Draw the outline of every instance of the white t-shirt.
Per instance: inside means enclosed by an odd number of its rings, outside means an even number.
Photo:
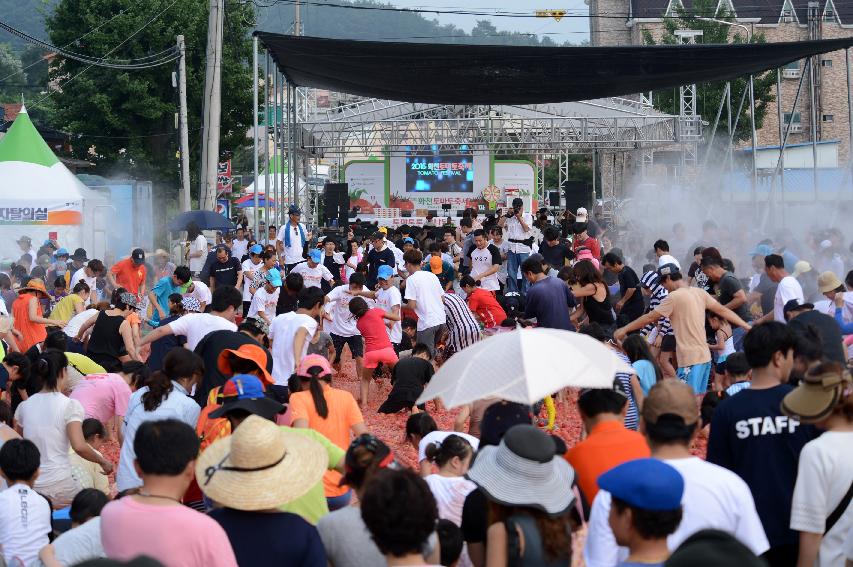
[[[499,290],[500,286],[498,278],[498,271],[484,278],[476,277],[487,271],[496,265],[500,268],[502,261],[500,255],[500,250],[496,247],[488,246],[482,250],[474,247],[471,252],[471,276],[481,281],[481,288],[486,290],[493,291]]]
[[[426,459],[426,448],[433,443],[442,443],[449,435],[456,435],[465,439],[470,443],[475,452],[478,450],[479,444],[479,439],[471,435],[465,433],[449,431],[433,431],[422,438],[419,443],[418,448],[418,463]]]
[[[306,355],[309,343],[319,325],[315,319],[307,315],[294,312],[290,312],[276,316],[270,325],[268,336],[272,342],[273,369],[271,374],[277,385],[286,386],[291,375],[295,371],[294,348],[294,339],[299,328],[304,328],[308,331],[303,345],[302,356]]]
[[[66,325],[63,330],[68,337],[75,338],[81,326],[91,318],[97,316],[99,312],[97,309],[92,308],[84,310],[84,311],[73,316]]]
[[[42,486],[49,486],[63,482],[72,477],[69,457],[70,441],[65,427],[70,423],[76,421],[82,423],[86,414],[81,402],[69,398],[58,392],[40,393],[31,396],[17,407],[14,418],[23,430],[23,437],[32,441],[40,451],[40,474],[35,485],[37,489]]]
[[[248,240],[241,240],[233,239],[231,249],[232,256],[240,260],[243,256],[247,254],[248,248]]]
[[[63,565],[76,565],[88,560],[106,557],[101,541],[101,518],[97,516],[78,526],[60,535],[53,543],[57,561]],[[36,564],[41,567],[43,563]]]
[[[349,310],[349,303],[355,296],[348,293],[349,285],[343,285],[333,288],[327,295],[330,307],[327,311],[333,319],[326,323],[326,330],[330,333],[343,337],[348,337],[360,335],[356,325],[356,321]],[[372,301],[366,298],[369,307],[372,307]],[[368,291],[367,287],[362,287],[362,291]]]
[[[400,306],[402,312],[402,299],[401,294],[398,288],[391,286],[387,290],[380,287],[376,293],[376,305],[384,310],[390,314],[394,306]],[[389,336],[390,341],[394,344],[399,344],[402,340],[402,330],[401,321],[394,321],[391,327],[386,326]]]
[[[211,304],[212,300],[212,293],[208,285],[200,281],[192,281],[193,289],[192,293],[185,294],[189,297],[195,298],[200,304],[203,303],[207,306]]]
[[[789,301],[796,298],[800,303],[804,303],[804,295],[800,284],[793,276],[785,276],[778,284],[774,300],[774,319],[779,322],[785,323],[784,312],[784,305]]]
[[[254,263],[249,259],[248,259],[242,263],[242,268],[244,280],[243,290],[243,301],[248,302],[252,301],[252,295],[250,292],[250,287],[249,283],[251,282],[255,272],[261,269],[263,262]]]
[[[201,251],[201,255],[197,257],[190,257],[188,261],[188,266],[191,272],[201,272],[205,264],[208,253],[208,245],[207,240],[203,234],[199,234],[190,244],[189,249],[189,255]]]
[[[38,553],[44,546],[49,544],[48,534],[52,531],[51,522],[51,510],[47,500],[27,485],[18,483],[0,492],[0,540],[5,563],[10,566],[29,565],[38,558]]]
[[[769,549],[769,544],[758,516],[750,489],[741,478],[729,470],[695,457],[683,459],[664,460],[681,474],[685,483],[683,499],[683,518],[677,530],[667,538],[668,547],[672,551],[691,535],[703,529],[718,529],[733,535],[756,554],[760,555]],[[628,549],[617,545],[609,523],[611,496],[606,490],[600,490],[594,500],[590,516],[588,536],[583,552],[587,567],[614,567],[628,556]]]
[[[294,267],[290,272],[302,275],[304,287],[321,287],[321,280],[325,279],[327,281],[331,282],[335,279],[330,271],[322,264],[318,264],[313,268],[309,267],[307,262],[302,262]]]
[[[825,531],[827,518],[841,501],[853,481],[853,432],[838,432],[828,431],[804,446],[800,454],[797,478],[793,496],[790,526],[792,530],[821,534]],[[853,527],[853,505],[849,505],[830,532],[823,537],[815,567],[832,567],[845,564],[844,547],[846,538]]]
[[[504,232],[503,237],[507,242],[509,251],[515,253],[531,253],[531,247],[525,244],[511,242],[510,239],[515,240],[525,240],[533,236],[532,230],[533,224],[533,218],[531,214],[523,211],[522,216],[524,223],[528,226],[528,230],[524,231],[519,220],[514,216],[506,220],[503,228]]]
[[[285,263],[289,265],[303,261],[303,246],[300,231],[300,226],[307,239],[307,231],[302,223],[297,226],[291,225],[289,221],[280,227],[276,236],[276,240],[282,242],[285,259]],[[290,246],[285,246],[285,230],[290,230]]]
[[[208,333],[219,330],[228,330],[236,332],[238,328],[236,324],[222,317],[208,313],[190,313],[179,318],[172,322],[168,325],[175,335],[181,335],[185,336],[187,340],[186,347],[191,350],[194,350],[198,344]]]
[[[417,303],[415,311],[418,317],[417,330],[421,331],[446,323],[446,317],[442,297],[444,292],[436,274],[422,270],[410,275],[406,280],[405,299],[414,299]]]
[[[85,305],[90,305],[93,297],[97,298],[97,276],[90,277],[86,275],[85,266],[74,272],[71,278],[68,289],[72,290],[78,282],[83,281],[89,286],[90,292],[90,297],[86,300]]]
[[[436,502],[439,518],[449,520],[461,527],[462,512],[465,499],[469,493],[477,488],[473,482],[462,476],[453,477],[443,476],[439,474],[431,474],[424,479],[430,488]]]
[[[268,293],[264,287],[257,289],[252,299],[248,315],[248,317],[257,317],[259,312],[263,312],[268,318],[272,319],[275,315],[276,308],[280,292],[280,288],[276,288],[273,293]]]
[[[681,266],[679,261],[673,256],[669,254],[665,254],[660,256],[658,260],[658,266],[659,268],[665,265],[669,264],[673,264],[677,266],[679,270],[681,270]]]

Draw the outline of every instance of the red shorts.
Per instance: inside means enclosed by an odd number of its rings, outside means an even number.
[[[364,367],[370,369],[376,368],[380,362],[387,364],[396,364],[398,357],[393,347],[387,347],[382,349],[366,352],[364,355]]]

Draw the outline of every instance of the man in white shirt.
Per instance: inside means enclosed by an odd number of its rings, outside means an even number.
[[[236,236],[231,244],[231,255],[239,260],[241,260],[243,256],[247,254],[249,241],[245,239],[244,229],[241,227],[236,228]]]
[[[299,222],[301,217],[301,211],[297,205],[291,205],[288,210],[289,221],[280,227],[275,239],[277,252],[285,264],[286,272],[289,273],[298,263],[303,262],[303,257],[305,245],[311,238],[311,233],[306,231],[305,226]]]
[[[331,283],[334,281],[334,276],[322,263],[322,251],[318,249],[314,249],[309,252],[307,261],[297,264],[288,271],[302,275],[304,288],[315,287],[321,290],[321,280],[325,280]]]
[[[655,254],[658,260],[658,268],[668,264],[673,264],[677,266],[680,271],[682,269],[679,262],[675,257],[670,254],[670,248],[668,242],[662,239],[658,239],[653,245]]]
[[[318,326],[317,319],[322,313],[324,301],[322,291],[318,288],[302,288],[299,294],[297,310],[276,316],[271,323],[268,335],[271,344],[270,348],[273,358],[273,366],[272,375],[276,386],[287,387],[289,379],[307,352],[308,346]]]
[[[263,319],[268,325],[275,315],[280,289],[282,285],[282,280],[279,271],[273,267],[265,274],[264,285],[255,291],[249,311],[248,317]]]
[[[105,273],[105,266],[100,260],[92,259],[84,266],[75,272],[72,276],[69,284],[68,289],[73,289],[79,281],[84,281],[89,286],[90,294],[85,302],[85,306],[91,304],[94,297],[96,304],[98,299],[97,286],[97,278],[101,276]]]
[[[516,276],[521,265],[530,255],[533,241],[532,227],[533,219],[531,215],[523,211],[523,200],[515,197],[512,202],[512,209],[498,219],[498,226],[504,229],[506,238],[508,242],[507,263],[507,292],[519,292]],[[529,283],[523,277],[520,292],[525,296]]]
[[[357,376],[361,376],[363,365],[364,344],[361,335],[356,326],[356,321],[349,310],[349,304],[352,298],[358,295],[366,295],[369,290],[364,286],[365,277],[362,273],[356,272],[350,278],[348,284],[335,287],[327,295],[324,302],[330,306],[326,310],[331,319],[325,326],[329,333],[335,349],[335,357],[333,363],[334,370],[339,370],[342,351],[344,346],[347,345],[355,362]]]
[[[766,314],[761,318],[755,322],[755,324],[762,323],[766,321],[774,320],[782,323],[787,323],[784,314],[784,307],[787,302],[795,298],[800,304],[805,303],[803,291],[801,286],[797,279],[788,274],[784,266],[784,261],[782,256],[777,254],[769,254],[764,257],[765,272],[770,280],[777,284],[774,300],[774,307],[772,312]]]
[[[486,290],[495,292],[500,289],[498,274],[502,265],[502,260],[500,250],[495,246],[489,244],[485,231],[481,229],[473,231],[473,236],[474,248],[470,251],[471,265],[471,277],[476,281],[480,281],[480,288]]]
[[[263,265],[263,261],[260,256],[263,252],[263,246],[256,244],[248,251],[249,258],[242,263],[242,268],[244,281],[243,292],[243,298],[244,316],[247,316],[252,300],[252,296],[250,283],[253,281],[256,272],[261,269]]]
[[[11,485],[0,493],[0,541],[2,545],[0,557],[5,565],[30,565],[38,559],[39,550],[50,543],[48,537],[52,530],[50,505],[45,497],[35,491],[33,486],[39,473],[40,459],[40,452],[32,441],[25,439],[12,439],[5,442],[0,450],[0,470]]]
[[[205,311],[207,306],[212,304],[212,293],[208,285],[200,281],[192,281],[187,289],[186,297],[195,298],[198,302],[200,311]]]
[[[430,350],[431,356],[434,355],[435,340],[446,321],[446,316],[442,299],[444,292],[438,277],[430,271],[422,271],[421,264],[423,258],[421,252],[417,250],[411,250],[404,255],[404,259],[409,276],[405,281],[405,298],[410,309],[414,310],[418,317],[417,328],[417,342],[425,344]]]
[[[739,476],[725,468],[712,464],[692,455],[689,449],[700,431],[699,414],[693,389],[679,380],[666,380],[655,385],[645,399],[642,410],[643,428],[652,452],[652,457],[662,460],[676,469],[684,478],[683,517],[677,530],[667,538],[668,548],[673,552],[686,538],[703,529],[716,529],[724,531],[737,538],[755,554],[760,555],[769,549],[769,544],[756,509],[750,489]],[[615,567],[628,556],[627,549],[618,547],[609,523],[611,496],[606,490],[600,490],[593,503],[590,517],[588,537],[584,549],[584,557],[587,567]]]
[[[234,322],[238,310],[242,305],[242,296],[239,290],[232,286],[222,286],[215,289],[213,293],[210,313],[194,313],[185,315],[166,325],[159,327],[141,339],[139,346],[155,341],[167,335],[181,335],[187,337],[186,348],[193,350],[208,333],[218,330],[226,330],[237,331],[237,326]]]

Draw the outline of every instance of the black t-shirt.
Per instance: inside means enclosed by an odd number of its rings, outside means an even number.
[[[837,362],[846,366],[846,360],[845,351],[842,342],[843,339],[840,328],[836,320],[832,317],[817,311],[812,310],[801,313],[789,322],[789,327],[795,332],[802,333],[810,326],[814,327],[820,337],[823,348],[824,357]]]
[[[624,303],[620,313],[624,315],[632,317],[634,319],[642,315],[645,308],[643,297],[640,287],[640,281],[635,271],[630,266],[623,266],[622,270],[619,272],[618,277],[620,288],[620,295],[624,298],[629,289],[634,289],[634,292],[628,301]]]
[[[150,355],[147,361],[148,367],[153,371],[162,370],[164,358],[168,352],[174,348],[182,347],[186,342],[186,336],[169,334],[151,343]],[[160,326],[164,326],[178,319],[178,316],[171,316],[160,321]]]
[[[754,290],[757,293],[761,294],[760,302],[762,313],[767,314],[773,312],[774,308],[775,296],[778,284],[774,282],[764,273],[762,273],[759,278],[759,282]]]
[[[216,286],[221,286],[225,285],[236,286],[238,278],[238,273],[243,271],[239,260],[233,257],[229,257],[227,261],[223,263],[218,260],[211,265],[210,272],[210,276],[214,279]]]
[[[396,264],[396,259],[394,253],[386,246],[383,250],[379,251],[374,248],[370,250],[367,256],[367,260],[369,265],[366,281],[366,286],[370,289],[374,289],[377,283],[378,270],[380,266],[385,265],[395,268]]]
[[[239,565],[258,567],[327,567],[326,553],[317,529],[301,517],[295,514],[284,512],[271,513],[244,511],[227,508],[217,508],[208,515],[221,525],[228,537]]]
[[[194,398],[203,408],[206,404],[209,391],[216,387],[224,385],[228,378],[218,370],[218,358],[221,352],[226,349],[236,349],[245,344],[261,346],[257,341],[242,332],[225,330],[218,330],[207,334],[197,345],[194,352],[200,356],[204,362],[205,372],[196,390]],[[268,371],[272,371],[272,357],[267,350],[267,362],[266,366]]]
[[[422,391],[424,387],[432,377],[434,373],[433,365],[428,361],[419,357],[411,356],[400,360],[395,366],[393,371],[391,380],[395,390],[404,390],[418,392]]]
[[[726,272],[716,285],[716,291],[717,299],[720,304],[725,305],[732,301],[737,292],[743,290],[741,282],[731,272]],[[732,310],[745,321],[751,321],[751,316],[747,307],[746,302],[742,305]]]
[[[798,534],[789,528],[792,498],[797,475],[799,455],[804,445],[818,435],[811,425],[802,425],[796,420],[781,413],[781,401],[793,388],[786,383],[769,389],[746,389],[722,401],[713,413],[707,450],[707,460],[733,471],[747,483],[753,495],[758,513],[771,547],[798,543]]]
[[[487,538],[488,524],[488,502],[487,498],[482,490],[478,488],[468,494],[464,502],[462,514],[461,527],[463,538],[466,543],[485,543]]]
[[[566,260],[570,258],[570,248],[566,245],[559,242],[555,245],[551,246],[544,240],[539,247],[539,253],[547,264],[552,268],[558,270],[564,266]]]
[[[290,294],[287,289],[283,287],[280,291],[276,309],[276,315],[295,311],[297,309],[298,295],[297,293]]]

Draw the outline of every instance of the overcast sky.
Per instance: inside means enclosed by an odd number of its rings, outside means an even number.
[[[566,17],[557,22],[551,18],[547,19],[522,17],[489,17],[473,15],[445,14],[423,14],[430,19],[437,18],[442,24],[451,23],[469,32],[475,26],[477,21],[483,19],[489,19],[497,29],[547,35],[557,42],[571,41],[577,44],[589,37],[589,25],[587,17]],[[589,10],[583,0],[560,0],[559,2],[551,0],[390,0],[391,4],[400,7],[450,10],[457,9],[493,12],[502,10],[514,13],[527,13],[534,14],[537,9],[566,9],[571,15],[586,14]]]

